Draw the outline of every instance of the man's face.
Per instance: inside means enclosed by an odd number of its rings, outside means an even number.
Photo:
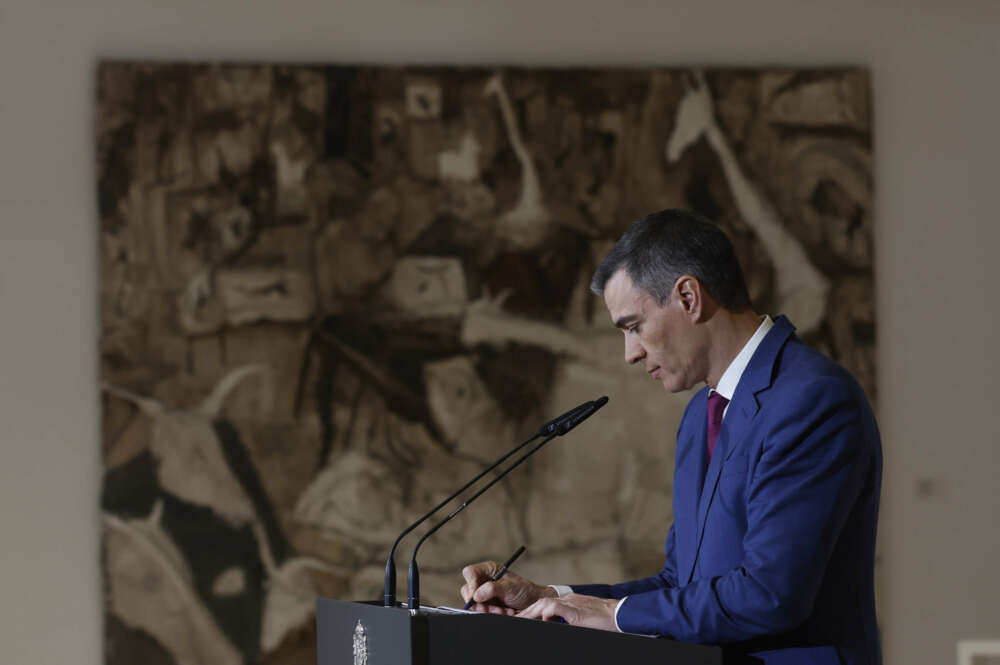
[[[607,283],[604,292],[604,299],[614,324],[623,331],[625,338],[625,360],[630,364],[642,363],[647,372],[670,392],[679,392],[693,387],[706,379],[705,354],[700,334],[676,286],[669,301],[661,307],[651,295],[635,286],[624,270],[618,270]]]

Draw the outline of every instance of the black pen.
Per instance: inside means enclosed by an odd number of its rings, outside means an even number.
[[[525,545],[521,545],[513,554],[491,577],[489,581],[495,582],[503,576],[507,570],[526,549]],[[462,609],[469,610],[472,605],[476,603],[471,597]]]

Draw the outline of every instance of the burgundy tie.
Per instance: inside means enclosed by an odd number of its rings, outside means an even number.
[[[708,460],[710,462],[722,424],[724,410],[729,400],[717,392],[713,391],[708,398],[708,421],[707,438]]]

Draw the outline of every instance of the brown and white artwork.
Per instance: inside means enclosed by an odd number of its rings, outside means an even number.
[[[430,540],[420,552],[424,602],[457,605],[461,565],[528,547],[516,571],[544,583],[613,582],[659,571],[671,510],[674,434],[689,394],[671,395],[623,360],[622,338],[587,285],[597,262],[632,220],[666,207],[692,207],[723,227],[735,242],[758,311],[788,315],[802,338],[848,367],[875,400],[870,80],[859,69],[587,69],[235,65],[104,62],[96,72],[103,445],[102,541],[107,663],[176,665],[266,663],[315,665],[315,598],[379,599],[385,555],[398,532],[554,415],[604,394],[610,404],[565,439],[557,439]],[[405,595],[405,569],[417,532],[405,540],[397,557],[401,595]]]

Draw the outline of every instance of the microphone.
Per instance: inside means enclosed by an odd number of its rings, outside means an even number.
[[[564,427],[566,422],[570,420],[594,403],[594,401],[588,401],[566,412],[542,425],[536,437],[550,434],[557,433],[560,428]]]
[[[396,575],[394,556],[395,552],[402,538],[467,489],[514,454],[539,437],[553,433],[556,428],[565,427],[565,423],[593,404],[593,401],[588,401],[568,411],[543,425],[538,432],[508,452],[491,465],[404,530],[396,539],[387,558],[386,564],[384,586],[384,607],[395,607]]]
[[[420,547],[429,537],[489,489],[555,437],[564,435],[588,418],[595,412],[608,402],[608,397],[604,396],[598,399],[584,404],[556,419],[555,431],[549,434],[539,443],[518,459],[443,519],[432,527],[418,542],[413,551],[408,572],[408,608],[412,610],[419,609],[419,572],[416,559]]]
[[[596,400],[577,408],[574,412],[560,417],[560,421],[555,427],[557,434],[561,436],[567,433],[588,418],[610,400],[607,396],[602,396]]]

